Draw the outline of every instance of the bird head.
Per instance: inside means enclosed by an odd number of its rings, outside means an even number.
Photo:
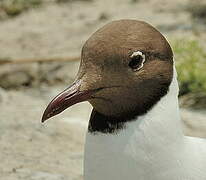
[[[120,20],[118,21],[114,21],[104,26],[97,31],[87,40],[82,49],[81,60],[78,74],[74,83],[58,95],[50,102],[45,111],[42,118],[42,122],[60,113],[69,107],[77,103],[88,100],[96,111],[107,116],[111,116],[118,117],[130,114],[137,115],[144,114],[167,93],[170,84],[172,80],[173,72],[173,54],[169,44],[162,34],[153,27],[145,22],[133,20]]]

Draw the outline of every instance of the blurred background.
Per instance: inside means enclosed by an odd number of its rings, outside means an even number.
[[[127,18],[147,21],[163,33],[169,41],[175,54],[176,65],[179,77],[181,114],[183,121],[184,134],[206,138],[206,19],[206,0],[192,0],[74,0],[0,0],[0,162],[0,180],[82,180],[84,138],[91,109],[88,103],[77,104],[63,113],[44,124],[40,123],[41,116],[48,102],[59,92],[71,84],[78,70],[81,48],[88,37],[100,27],[111,20],[123,19]]]

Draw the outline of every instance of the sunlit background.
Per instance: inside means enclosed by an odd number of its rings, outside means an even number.
[[[206,17],[206,1],[180,0],[77,0],[0,0],[0,163],[0,180],[82,180],[84,138],[91,109],[88,103],[78,104],[44,124],[40,123],[41,116],[48,102],[59,92],[71,84],[78,70],[81,48],[90,35],[103,25],[113,20],[129,18],[143,20],[153,25],[166,36],[174,50],[180,88],[180,98],[181,114],[183,121],[183,127],[185,134],[193,136],[206,137]]]

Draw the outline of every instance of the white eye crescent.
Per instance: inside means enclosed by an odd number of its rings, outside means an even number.
[[[130,59],[131,59],[129,63],[129,67],[136,71],[137,70],[141,69],[143,67],[145,60],[145,55],[140,51],[135,51],[135,53],[134,51],[130,57]]]

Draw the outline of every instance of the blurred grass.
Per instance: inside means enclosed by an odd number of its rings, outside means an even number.
[[[0,18],[2,18],[2,19],[6,17],[6,16],[11,17],[12,17],[16,16],[20,14],[26,10],[28,10],[28,9],[36,7],[42,4],[43,2],[43,0],[0,0]]]
[[[77,0],[55,0],[55,2],[60,3],[65,3],[70,2],[79,1]],[[94,0],[79,0],[80,1],[90,2]]]
[[[42,0],[0,0],[0,20],[5,19],[12,17],[15,17],[28,10],[29,9],[33,8],[40,7],[40,5],[45,4],[51,2],[62,3],[66,3],[76,1],[78,0],[50,0],[52,1],[46,0],[48,1]],[[82,1],[89,2],[93,0],[80,0],[78,1]]]
[[[172,41],[172,46],[174,51],[176,63],[176,66],[178,74],[178,78],[180,89],[180,96],[186,96],[190,98],[185,98],[190,104],[190,106],[199,106],[199,104],[203,104],[200,106],[202,106],[206,107],[206,53],[204,49],[202,47],[197,40],[196,40],[177,39],[179,40],[176,40]],[[189,99],[193,99],[192,101]]]

